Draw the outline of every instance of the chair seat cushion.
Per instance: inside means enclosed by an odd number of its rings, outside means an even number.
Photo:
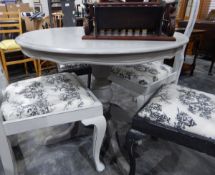
[[[72,71],[76,71],[77,70],[89,68],[89,65],[85,64],[59,64],[58,67],[58,72],[70,71],[71,70]]]
[[[211,94],[187,88],[173,84],[169,84],[171,85],[166,85],[161,88],[154,96],[144,108],[138,113],[137,118],[141,118],[144,119],[144,122],[149,121],[158,125],[167,126],[178,131],[183,131],[187,132],[201,136],[210,138],[215,140],[215,96]]]
[[[94,102],[94,98],[90,94],[87,89],[81,86],[79,82],[73,74],[67,73],[59,73],[61,74],[56,74],[34,78],[32,79],[20,81],[9,85],[3,93],[4,99],[1,108],[5,120],[10,120],[23,118],[50,113],[54,113],[66,111],[71,110],[75,110],[92,106]]]
[[[165,78],[173,72],[171,67],[160,62],[161,61],[157,61],[155,62],[151,62],[137,65],[127,66],[114,66],[112,70],[112,72],[115,76],[137,83],[141,85],[146,85],[150,84],[154,82]]]
[[[4,40],[0,42],[0,49],[5,50],[16,50],[21,49],[19,45],[16,43],[14,39],[6,39],[8,40]]]

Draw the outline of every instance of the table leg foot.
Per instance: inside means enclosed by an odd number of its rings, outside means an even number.
[[[83,120],[82,123],[87,126],[88,125],[94,125],[93,143],[93,156],[97,171],[100,172],[104,170],[105,168],[104,164],[100,161],[100,151],[103,140],[105,134],[106,128],[106,121],[104,117],[105,116],[94,117],[96,118],[87,119]]]

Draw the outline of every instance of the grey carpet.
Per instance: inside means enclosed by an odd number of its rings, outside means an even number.
[[[49,135],[53,135],[65,129],[68,125],[63,125],[61,126],[27,132],[19,135],[19,145],[21,152],[16,149],[15,152],[20,175],[80,175],[94,175],[98,174],[95,170],[92,158],[92,129],[81,126],[76,138],[50,146],[46,146],[43,144],[45,138]],[[140,175],[215,175],[215,158],[206,155],[184,147],[168,142],[162,140],[154,141],[149,138],[146,138],[138,149],[137,168],[137,174]],[[193,77],[186,75],[180,77],[179,84],[211,93],[215,94],[215,69],[214,72],[214,76],[208,76],[207,73],[210,63],[202,60],[198,60],[196,69]],[[111,86],[115,91],[113,100],[119,101],[131,111],[136,107],[131,105],[132,98],[129,93],[115,85]],[[99,174],[107,175],[115,175],[122,174],[116,164],[111,160],[111,156],[108,152],[102,159],[106,166],[105,171]],[[124,127],[118,126],[121,133],[125,134],[129,126],[128,125]],[[3,169],[0,161],[0,174],[3,175]]]

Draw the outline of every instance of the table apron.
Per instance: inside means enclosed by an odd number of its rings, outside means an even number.
[[[156,51],[144,53],[118,54],[70,54],[60,53],[46,52],[29,49],[22,47],[22,52],[26,55],[34,59],[39,59],[51,61],[58,63],[64,64],[79,63],[87,64],[102,65],[128,65],[137,64],[159,60],[166,59],[170,59],[177,55],[178,53],[182,51],[183,47],[184,46],[182,46],[172,49],[171,49],[160,51]]]

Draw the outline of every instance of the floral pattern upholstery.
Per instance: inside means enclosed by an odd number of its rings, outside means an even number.
[[[118,77],[131,81],[137,83],[141,85],[146,85],[150,84],[154,82],[165,78],[173,72],[171,67],[160,62],[161,61],[156,61],[154,62],[150,62],[142,64],[129,66],[114,66],[112,70],[112,73]]]
[[[58,67],[58,72],[62,72],[71,70],[75,70],[84,69],[90,67],[86,64],[59,64]]]
[[[210,138],[215,139],[215,96],[211,94],[187,88],[173,84],[169,84],[171,85],[166,85],[161,88],[144,108],[138,113],[138,117],[141,117],[148,120],[153,121],[159,124],[167,126],[172,127],[178,130],[183,130],[199,135]]]
[[[29,117],[51,113],[55,113],[60,112],[71,110],[75,110],[79,108],[83,108],[88,107],[93,105],[94,99],[85,88],[81,86],[81,85],[74,75],[69,73],[60,73],[51,75],[39,77],[10,84],[3,92],[3,101],[1,107],[2,112],[5,120],[10,120],[24,118]]]

